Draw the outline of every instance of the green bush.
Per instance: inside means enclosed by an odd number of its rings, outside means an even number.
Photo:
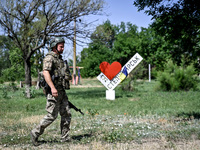
[[[0,80],[4,82],[7,81],[18,81],[22,80],[20,81],[24,80],[24,72],[25,72],[23,67],[18,64],[15,64],[9,68],[7,68],[3,70],[2,71],[2,77],[1,75]]]
[[[194,66],[192,64],[188,66],[184,67],[182,64],[182,66],[178,66],[175,64],[170,60],[166,65],[164,71],[162,72],[158,72],[158,76],[157,78],[159,82],[159,84],[157,87],[158,90],[170,91],[174,91],[185,90],[185,91],[192,90],[196,90],[197,88],[198,82]]]

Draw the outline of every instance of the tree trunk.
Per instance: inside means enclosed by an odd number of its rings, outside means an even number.
[[[25,93],[27,98],[31,98],[31,88],[30,90],[31,86],[31,68],[30,59],[26,59],[24,62],[25,68]]]
[[[40,72],[39,74],[40,71],[38,67],[37,69],[38,76],[36,88],[37,89],[41,88],[39,86],[40,76]]]

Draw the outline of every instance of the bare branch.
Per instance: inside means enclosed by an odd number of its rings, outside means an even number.
[[[72,41],[74,33],[73,26],[74,21],[79,19],[83,20],[83,17],[91,15],[101,15],[104,5],[104,0],[24,0],[20,1],[16,0],[8,0],[10,1],[5,1],[6,5],[2,5],[0,1],[0,25],[3,29],[9,36],[14,42],[17,47],[23,52],[23,56],[25,64],[26,76],[26,83],[31,83],[29,82],[30,76],[30,59],[33,54],[40,48],[44,47],[49,37],[56,36],[62,36]],[[91,23],[82,21],[83,22],[77,23],[77,37],[85,38],[90,36],[90,32],[89,27]],[[77,41],[81,42],[81,39]]]

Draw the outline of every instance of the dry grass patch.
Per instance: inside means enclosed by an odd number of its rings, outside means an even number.
[[[132,101],[139,101],[141,99],[139,98],[130,98],[127,100]]]
[[[0,149],[8,150],[15,149],[15,150],[28,149],[41,150],[39,149],[47,150],[51,149],[56,150],[162,150],[169,150],[173,149],[180,150],[200,150],[200,140],[183,141],[175,142],[169,142],[162,139],[160,140],[152,140],[154,139],[150,140],[142,141],[142,144],[134,142],[130,143],[107,143],[94,141],[90,143],[86,144],[74,144],[69,142],[69,143],[60,144],[54,143],[49,143],[43,144],[37,147],[35,147],[31,145],[25,145],[21,146],[17,145],[10,147],[3,147],[3,145],[0,145]]]
[[[20,122],[25,123],[29,123],[34,124],[35,123],[39,123],[40,121],[44,116],[45,115],[38,115],[34,116],[30,116],[25,118],[21,118],[20,121]]]

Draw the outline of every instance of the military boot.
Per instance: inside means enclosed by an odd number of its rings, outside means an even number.
[[[60,142],[61,140],[61,143],[67,142],[71,142],[71,138],[68,136],[65,138],[61,138]]]
[[[30,134],[31,136],[31,140],[34,146],[39,146],[38,137],[35,136],[32,132],[31,130]]]

